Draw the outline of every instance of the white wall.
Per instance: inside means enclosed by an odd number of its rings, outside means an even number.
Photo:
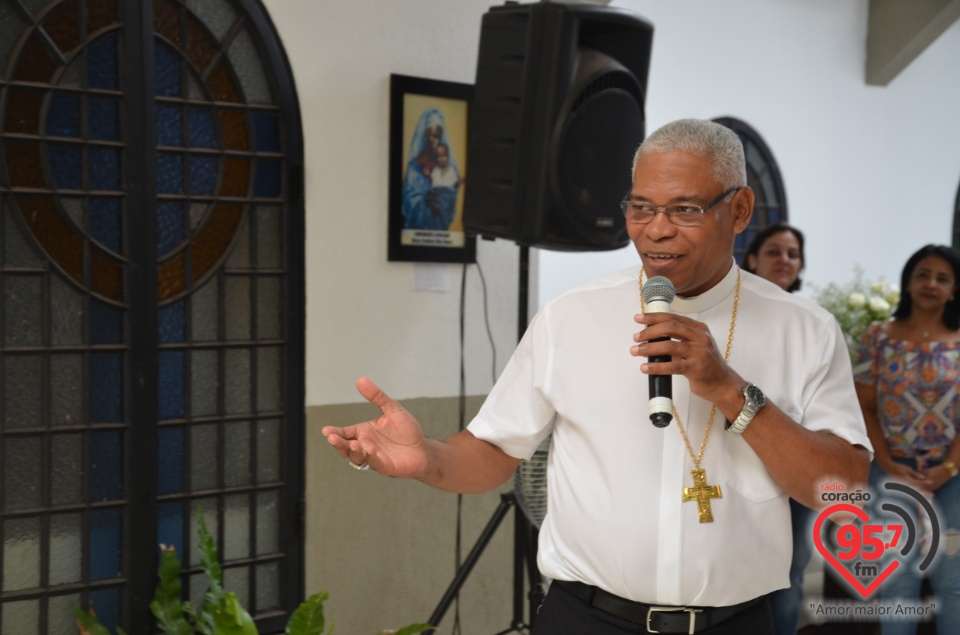
[[[925,243],[951,243],[953,207],[960,178],[960,26],[954,25],[885,88],[865,85],[867,0],[687,0],[679,3],[654,0],[615,0],[610,4],[635,11],[652,22],[655,30],[646,108],[648,132],[676,118],[732,116],[744,120],[760,133],[776,158],[784,181],[790,221],[805,232],[807,264],[804,280],[819,284],[850,279],[854,263],[863,265],[869,277],[897,282],[905,259]],[[614,252],[577,254],[540,251],[540,304],[579,282],[639,262],[632,245]]]
[[[293,68],[302,111],[305,145],[307,279],[307,405],[361,401],[354,388],[355,377],[367,373],[395,398],[451,396],[459,392],[458,358],[460,265],[444,265],[452,281],[450,292],[413,291],[414,264],[386,261],[387,230],[389,122],[389,77],[391,73],[466,83],[474,81],[481,15],[491,6],[489,0],[459,0],[455,3],[430,0],[328,2],[313,0],[265,0],[265,4],[279,32]],[[516,343],[517,246],[500,241],[479,243],[479,257],[488,285],[490,310],[500,367]],[[468,293],[467,393],[484,395],[490,388],[492,357],[483,322],[479,277],[471,270]]]
[[[305,141],[306,251],[306,556],[306,592],[329,591],[328,616],[338,619],[337,633],[366,633],[428,618],[456,571],[454,541],[461,518],[464,556],[499,503],[497,492],[464,498],[461,509],[457,497],[414,482],[406,483],[350,469],[318,433],[323,424],[347,425],[374,415],[375,409],[361,405],[353,383],[360,374],[370,375],[386,392],[403,401],[420,418],[431,437],[444,437],[456,432],[459,388],[460,265],[438,265],[451,279],[448,293],[413,290],[414,264],[387,262],[389,111],[389,77],[391,73],[473,84],[481,19],[491,1],[381,0],[264,0],[293,68],[302,114]],[[469,267],[466,315],[466,393],[483,396],[516,344],[519,249],[511,243],[479,241],[478,258],[486,278],[490,321],[497,348],[496,370],[483,319],[481,287],[476,267]],[[512,538],[509,523],[504,523],[470,576],[460,602],[466,633],[495,632],[509,623]],[[437,634],[449,635],[454,622],[452,608]]]

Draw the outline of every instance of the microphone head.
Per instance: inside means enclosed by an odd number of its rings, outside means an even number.
[[[676,294],[674,285],[668,278],[661,276],[656,276],[648,279],[641,289],[641,295],[645,303],[649,304],[653,302],[660,301],[672,304]]]

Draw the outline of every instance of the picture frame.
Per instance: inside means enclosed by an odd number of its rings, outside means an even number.
[[[390,74],[390,113],[388,261],[471,263],[476,261],[476,237],[466,233],[463,224],[463,203],[466,184],[467,134],[470,104],[473,92],[473,85],[394,74]]]

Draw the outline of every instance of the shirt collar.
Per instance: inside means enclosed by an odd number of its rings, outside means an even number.
[[[733,262],[731,267],[723,279],[713,287],[698,296],[686,297],[676,297],[672,305],[673,312],[683,314],[696,314],[713,308],[730,295],[735,290],[738,273],[738,266]]]

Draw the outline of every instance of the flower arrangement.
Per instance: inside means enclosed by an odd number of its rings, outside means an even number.
[[[885,283],[882,279],[872,282],[866,281],[863,268],[859,265],[855,265],[853,280],[845,284],[831,283],[821,289],[811,284],[816,291],[813,299],[835,316],[844,335],[851,357],[855,357],[857,346],[863,334],[870,325],[889,319],[900,300],[900,291],[897,286]]]

